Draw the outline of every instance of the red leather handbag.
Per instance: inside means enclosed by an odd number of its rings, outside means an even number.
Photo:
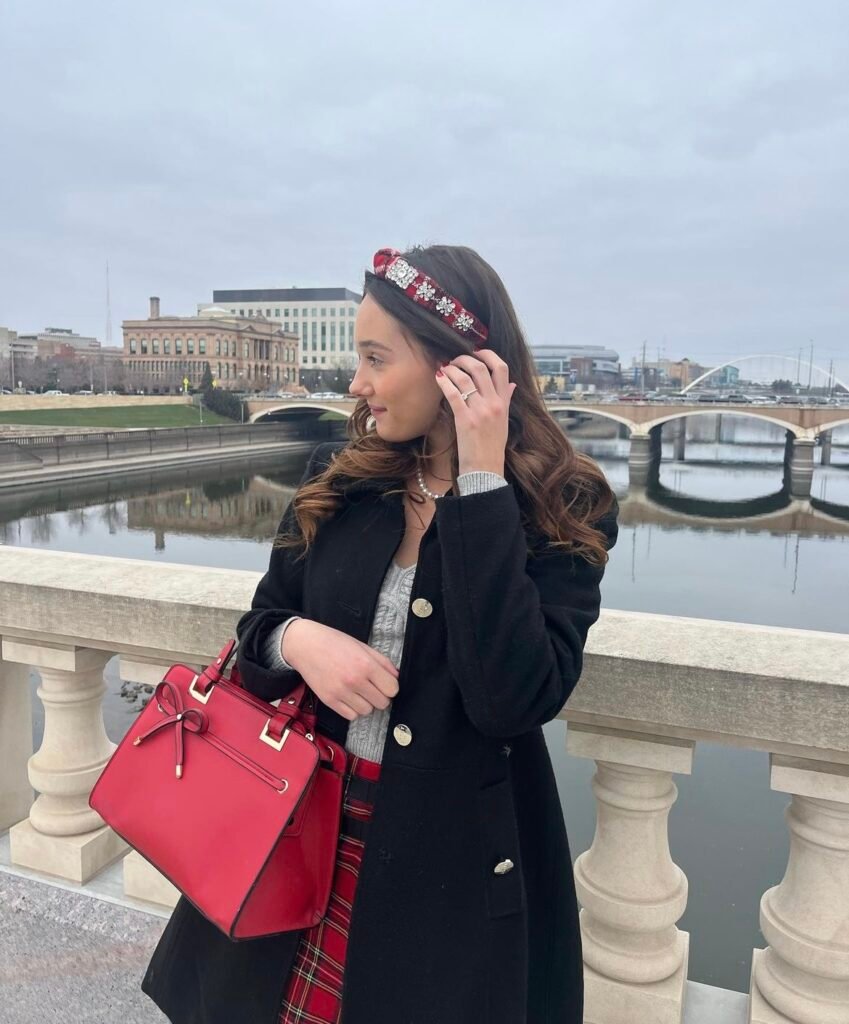
[[[127,842],[168,878],[199,911],[234,941],[310,927],[326,914],[333,876],[341,816],[346,753],[341,745],[315,732],[316,698],[303,682],[278,708],[245,691],[234,663],[229,678],[222,675],[238,643],[230,639],[213,663],[198,676],[187,664],[173,664],[107,764],[90,794],[89,805]]]

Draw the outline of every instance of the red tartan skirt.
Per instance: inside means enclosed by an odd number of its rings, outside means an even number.
[[[342,987],[351,911],[381,764],[349,753],[344,788],[340,833],[333,881],[327,912],[319,923],[303,931],[286,985],[278,1024],[339,1024],[342,1004]]]

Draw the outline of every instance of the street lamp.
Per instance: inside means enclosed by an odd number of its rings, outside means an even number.
[[[244,375],[242,371],[238,371],[237,376],[237,384],[239,392],[239,397],[241,412],[241,423],[245,424],[245,397],[243,393],[244,387],[244,383],[243,381]]]

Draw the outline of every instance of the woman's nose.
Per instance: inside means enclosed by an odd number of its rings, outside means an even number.
[[[349,390],[350,394],[359,395],[363,388],[361,376],[358,369],[355,373],[350,385],[349,386]]]

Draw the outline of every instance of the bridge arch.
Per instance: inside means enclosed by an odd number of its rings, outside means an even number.
[[[640,430],[647,432],[653,428],[682,418],[721,414],[725,416],[736,416],[757,419],[771,424],[791,433],[796,437],[813,439],[819,432],[814,428],[803,428],[787,422],[778,417],[752,411],[748,409],[735,407],[731,409],[720,407],[721,408],[690,409],[668,415],[640,424]]]
[[[703,408],[690,407],[640,423],[634,421],[624,416],[609,411],[604,407],[595,406],[582,409],[586,414],[603,418],[626,425],[632,434],[646,434],[655,427],[661,427],[668,422],[687,417],[723,414],[727,416],[743,416],[763,420],[791,432],[796,436],[801,438],[814,437],[821,431],[817,428],[803,428],[787,422],[779,417],[753,411],[746,407],[735,406],[731,407],[709,405]],[[559,407],[552,404],[552,411],[558,411]],[[829,424],[826,429],[832,429],[835,424]]]
[[[654,428],[677,419],[695,416],[717,415],[747,417],[761,420],[775,425],[782,429],[790,431],[796,438],[814,440],[821,434],[849,424],[849,415],[844,419],[808,427],[804,427],[785,421],[780,414],[780,407],[774,407],[770,412],[760,411],[760,407],[716,404],[712,403],[697,407],[692,405],[638,424],[627,417],[608,410],[606,406],[592,406],[588,407],[551,403],[549,407],[552,412],[567,409],[579,409],[589,415],[607,419],[627,426],[632,434],[642,435]]]
[[[737,366],[741,363],[755,359],[772,358],[792,362],[796,361],[792,357],[783,355],[765,355],[761,354],[739,357],[712,368],[701,375],[681,389],[681,394],[685,394],[708,377],[730,366]],[[832,373],[833,380],[849,393],[849,385]],[[811,367],[828,379],[830,376],[828,372],[815,364],[810,363]]]
[[[349,418],[353,411],[344,410],[333,405],[329,405],[319,402],[297,400],[297,402],[284,402],[277,406],[262,409],[249,415],[248,422],[255,423],[274,413],[289,411],[300,411],[305,410],[322,412],[327,411],[336,412]]]

